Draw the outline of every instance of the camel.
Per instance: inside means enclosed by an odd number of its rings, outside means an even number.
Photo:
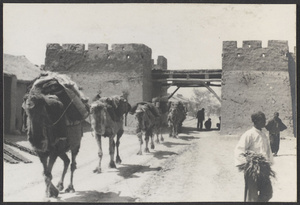
[[[119,96],[105,97],[101,97],[95,98],[95,101],[91,103],[90,108],[91,124],[98,146],[98,152],[99,162],[97,167],[95,168],[94,173],[101,173],[101,163],[103,155],[101,137],[109,137],[109,149],[110,159],[109,168],[117,168],[114,160],[115,150],[115,146],[117,150],[116,163],[121,164],[121,159],[119,155],[119,151],[120,139],[124,131],[124,127],[123,123],[124,119],[124,113],[126,116],[128,112],[131,108],[131,105],[127,101],[127,96],[123,94],[123,95]],[[114,139],[117,134],[116,144]]]
[[[162,133],[162,129],[164,125],[164,118],[168,111],[168,99],[165,97],[156,97],[152,99],[152,102],[158,110],[160,115],[155,121],[154,130],[154,132],[156,135],[157,136],[156,143],[161,143],[159,142],[164,140]],[[159,139],[159,134],[160,136],[160,140]]]
[[[140,144],[140,148],[137,154],[142,156],[142,147],[143,141],[142,136],[144,131],[145,135],[145,141],[146,143],[144,152],[148,153],[150,152],[148,147],[149,139],[150,136],[151,140],[151,149],[154,149],[155,147],[153,140],[153,130],[155,126],[156,122],[160,116],[159,110],[151,103],[149,102],[140,102],[133,106],[129,113],[133,115],[134,113],[137,121],[136,133],[139,139]]]
[[[57,197],[60,191],[64,190],[64,178],[70,163],[70,160],[66,152],[71,150],[71,174],[70,183],[65,192],[75,192],[73,184],[73,177],[76,166],[76,157],[79,151],[83,131],[81,122],[87,117],[89,113],[87,105],[88,100],[79,90],[78,86],[68,76],[52,72],[47,72],[42,74],[31,83],[24,98],[22,106],[25,112],[23,112],[23,130],[27,131],[28,140],[39,157],[44,169],[43,173],[46,186],[46,197]],[[64,166],[61,178],[56,187],[52,183],[52,168],[58,156],[64,161]]]
[[[182,124],[186,117],[186,112],[184,106],[182,102],[178,101],[179,102],[169,102],[169,107],[168,120],[168,124],[170,128],[170,131],[169,136],[174,138],[178,138],[178,133],[181,132]]]
[[[28,139],[39,158],[43,166],[43,172],[46,188],[46,197],[57,197],[60,191],[64,189],[63,182],[64,184],[64,178],[70,163],[70,160],[66,152],[71,150],[71,176],[69,185],[65,191],[68,192],[75,192],[73,184],[73,177],[76,166],[76,157],[79,151],[82,135],[82,130],[80,121],[79,123],[71,127],[67,126],[68,121],[65,113],[65,109],[61,101],[54,95],[45,95],[35,90],[31,90],[28,95],[24,106],[27,116],[27,131]],[[63,172],[56,188],[52,183],[52,176],[51,172],[57,157],[60,157],[64,163]]]

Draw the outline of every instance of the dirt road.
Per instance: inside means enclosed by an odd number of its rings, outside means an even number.
[[[96,141],[90,132],[85,132],[82,141],[80,152],[77,159],[77,167],[74,180],[75,193],[60,193],[58,198],[50,200],[60,202],[177,202],[242,201],[244,188],[243,176],[233,164],[233,150],[238,140],[238,136],[220,136],[218,130],[198,132],[192,127],[196,124],[195,120],[187,120],[184,124],[185,128],[178,139],[173,139],[164,134],[165,141],[156,145],[155,149],[140,156],[136,154],[139,148],[137,137],[132,134],[126,134],[121,138],[120,153],[123,164],[117,165],[117,169],[108,169],[109,158],[108,151],[108,139],[103,139],[104,156],[101,175],[92,172],[98,162]],[[23,163],[15,164],[4,163],[4,175],[3,194],[5,202],[31,202],[44,201],[44,184],[42,174],[42,167],[37,157],[21,152],[25,156],[34,162],[27,165]],[[297,186],[296,175],[296,138],[287,137],[281,141],[279,156],[275,158],[273,168],[277,175],[277,179],[272,180],[274,192],[271,201],[290,202],[296,201]],[[53,168],[53,179],[54,185],[58,182],[63,165],[59,158]],[[65,188],[69,185],[69,171],[65,179]],[[20,145],[29,146],[27,141],[18,141]]]

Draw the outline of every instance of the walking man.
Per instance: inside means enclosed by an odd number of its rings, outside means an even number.
[[[279,113],[277,112],[274,113],[274,118],[267,123],[266,128],[269,132],[269,136],[271,148],[272,152],[274,156],[277,156],[278,150],[279,152],[280,138],[280,131],[282,131],[286,129],[287,128],[285,124],[283,123],[279,117]]]
[[[271,152],[270,143],[268,137],[262,132],[262,128],[265,127],[266,119],[264,113],[258,112],[251,115],[252,123],[253,121],[254,126],[243,134],[240,139],[236,147],[234,152],[235,158],[235,165],[238,166],[244,165],[253,166],[257,166],[258,163],[252,163],[253,159],[250,164],[248,159],[252,159],[248,156],[252,153],[258,156],[263,156],[259,159],[265,159],[263,168],[260,166],[258,170],[263,170],[266,165],[269,167],[269,174],[262,176],[261,177],[260,172],[253,171],[249,174],[248,170],[255,170],[253,169],[246,169],[244,177],[245,181],[245,190],[244,201],[251,202],[268,202],[272,197],[272,185],[269,177],[271,173],[270,165],[272,165],[273,161],[273,157]],[[259,175],[257,178],[253,178],[254,174]]]
[[[205,119],[205,109],[203,108],[197,112],[197,130],[202,130],[203,126],[203,122]]]

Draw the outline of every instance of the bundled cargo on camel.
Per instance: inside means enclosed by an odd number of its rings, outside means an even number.
[[[88,98],[86,98],[80,90],[76,83],[70,79],[67,75],[50,72],[44,72],[33,84],[31,90],[32,91],[46,95],[53,95],[57,96],[62,103],[64,107],[68,120],[72,122],[84,120],[88,117],[89,113]]]

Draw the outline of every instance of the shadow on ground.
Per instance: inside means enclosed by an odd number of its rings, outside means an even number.
[[[296,154],[285,154],[279,155],[279,154],[276,156],[273,157],[281,157],[292,156],[296,156]]]
[[[158,159],[163,159],[167,158],[167,156],[175,155],[179,155],[177,153],[168,151],[158,151],[156,152],[155,152],[153,156]]]
[[[221,131],[217,128],[212,128],[208,130],[206,129],[199,130],[198,132],[204,132],[217,131]]]
[[[190,141],[194,139],[200,139],[200,137],[188,136],[179,136],[179,140],[180,139],[187,141]]]
[[[77,193],[76,191],[76,196],[65,199],[61,199],[60,197],[56,200],[59,202],[135,202],[137,198],[128,197],[124,196],[120,196],[120,191],[119,193],[111,192],[103,193],[105,192],[91,191],[78,191]]]
[[[180,134],[181,133],[188,134],[192,133],[197,132],[197,129],[193,127],[182,127],[181,130]]]
[[[182,143],[168,142],[162,142],[164,143],[160,143],[167,147],[171,148],[172,146],[183,145],[191,145],[187,143]]]
[[[140,176],[135,175],[133,174],[138,173],[142,173],[152,171],[158,171],[162,169],[161,167],[150,168],[150,166],[138,165],[133,165],[123,164],[123,166],[118,168],[119,172],[118,175],[124,177],[125,179],[130,178],[136,178]]]

